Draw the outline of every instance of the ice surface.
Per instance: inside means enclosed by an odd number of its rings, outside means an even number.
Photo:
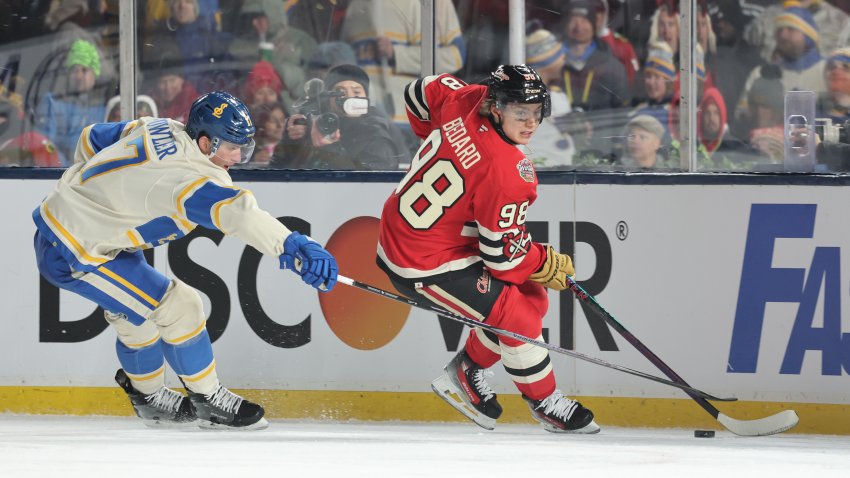
[[[850,477],[850,437],[783,434],[769,437],[741,438],[723,430],[714,438],[695,438],[688,429],[634,429],[603,427],[601,434],[589,436],[553,435],[533,425],[499,425],[490,433],[471,424],[394,423],[273,421],[267,430],[249,432],[227,431],[148,429],[136,418],[0,415],[0,477],[41,477],[166,476],[189,476],[198,478],[271,476],[288,477],[332,476],[337,477],[550,477],[631,476],[744,477]]]

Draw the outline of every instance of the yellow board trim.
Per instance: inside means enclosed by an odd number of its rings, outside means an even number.
[[[273,419],[358,420],[373,421],[461,422],[468,421],[431,392],[286,391],[282,390],[233,390],[244,397],[262,404],[266,409],[266,416]],[[69,387],[24,387],[0,386],[0,413],[37,414],[133,416],[133,412],[125,393],[117,387],[97,388]],[[710,429],[723,430],[721,426],[696,404],[687,399],[666,399],[599,397],[576,397],[595,412],[597,423],[603,426],[658,428]],[[773,402],[738,402],[722,405],[722,412],[737,419],[760,418],[787,409],[794,409],[800,417],[800,423],[788,433],[836,435],[850,435],[850,404],[777,403]],[[499,423],[533,423],[526,405],[517,394],[500,394],[499,400],[505,409]]]

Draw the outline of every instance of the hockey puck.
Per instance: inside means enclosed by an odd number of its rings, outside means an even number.
[[[715,436],[715,431],[711,430],[695,430],[694,432],[694,436],[698,438],[711,438]]]

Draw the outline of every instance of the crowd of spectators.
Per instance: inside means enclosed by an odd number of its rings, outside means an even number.
[[[249,104],[257,127],[257,150],[247,168],[392,170],[406,167],[419,144],[407,125],[402,87],[420,75],[421,5],[420,0],[150,0],[138,2],[137,116],[156,115],[183,122],[194,98],[212,90],[228,90]],[[542,124],[526,152],[539,169],[679,169],[679,38],[683,31],[678,0],[526,0],[526,62],[540,73],[552,93],[552,117]],[[805,90],[817,93],[817,116],[841,125],[850,118],[850,18],[845,0],[697,0],[695,62],[698,97],[697,122],[699,168],[705,170],[767,170],[782,163],[784,152],[784,96],[787,91]],[[76,141],[85,124],[118,119],[118,0],[47,0],[43,1],[6,1],[0,22],[0,165],[65,167],[72,162]],[[436,0],[434,40],[436,71],[453,73],[470,83],[479,81],[498,65],[508,61],[508,2],[481,0]]]

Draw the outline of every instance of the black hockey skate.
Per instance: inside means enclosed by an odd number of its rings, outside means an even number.
[[[129,398],[137,416],[142,419],[145,425],[153,428],[168,427],[187,427],[196,425],[196,418],[188,398],[181,394],[164,386],[154,393],[146,395],[135,389],[123,369],[119,369],[116,374],[115,379],[118,384],[127,394]]]
[[[557,433],[592,434],[600,432],[600,428],[593,420],[593,414],[590,410],[583,407],[579,402],[564,396],[560,390],[556,390],[551,395],[542,400],[534,400],[523,395],[523,399],[527,402],[534,419],[541,423],[546,431]]]
[[[445,401],[475,423],[483,428],[490,430],[494,429],[496,421],[502,413],[502,408],[496,399],[496,395],[487,383],[484,376],[485,370],[471,360],[463,348],[446,366],[443,374],[432,382],[432,389]]]
[[[188,394],[194,411],[200,422],[200,428],[223,429],[257,430],[266,428],[270,425],[264,417],[264,410],[262,406],[249,401],[230,391],[220,384],[217,389],[210,395],[195,393],[187,388]]]

